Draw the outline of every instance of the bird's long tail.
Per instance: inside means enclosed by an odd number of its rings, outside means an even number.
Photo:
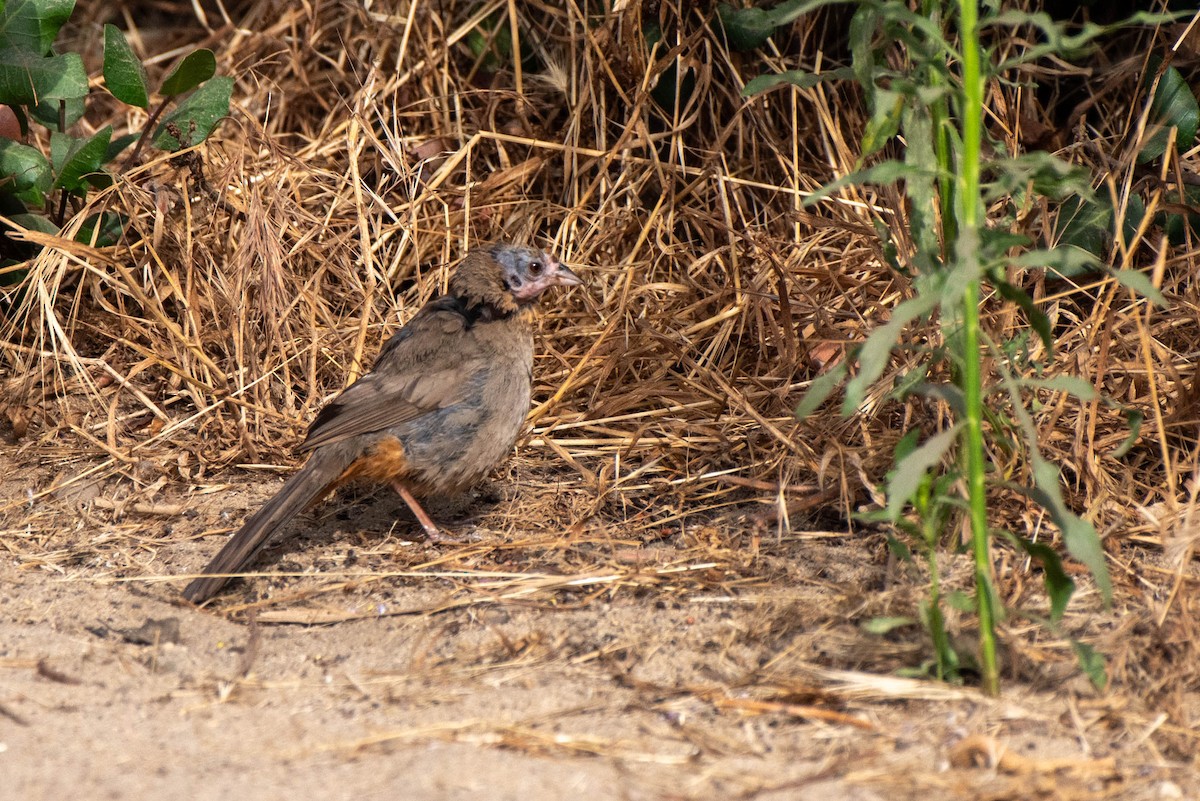
[[[185,598],[194,603],[202,603],[217,593],[232,578],[228,574],[241,572],[251,563],[268,542],[277,529],[334,486],[346,468],[346,460],[331,449],[322,449],[314,453],[303,467],[287,481],[277,494],[252,516],[230,538],[219,552],[202,571],[205,575],[192,581],[183,592]]]

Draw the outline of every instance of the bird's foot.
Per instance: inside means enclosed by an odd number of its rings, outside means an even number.
[[[435,544],[456,544],[460,542],[458,538],[444,533],[434,526],[426,526],[422,526],[425,536],[426,543]]]

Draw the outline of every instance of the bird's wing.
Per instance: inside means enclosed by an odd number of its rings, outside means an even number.
[[[463,353],[464,331],[473,323],[459,300],[452,297],[442,297],[430,302],[385,344],[372,371],[346,389],[320,411],[310,427],[306,439],[297,450],[301,453],[358,435],[372,433],[416,420],[422,416],[457,403],[464,398],[473,376],[470,354]]]

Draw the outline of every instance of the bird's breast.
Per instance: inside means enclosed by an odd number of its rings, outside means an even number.
[[[462,369],[468,373],[460,399],[392,431],[402,443],[412,485],[424,493],[437,494],[459,491],[478,481],[509,454],[519,434],[530,406],[533,349],[531,332],[524,327],[480,325],[471,332],[482,335],[472,351],[476,356],[464,358]]]

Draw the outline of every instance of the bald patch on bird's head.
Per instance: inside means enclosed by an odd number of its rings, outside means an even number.
[[[502,244],[495,244],[471,250],[450,281],[450,292],[472,304],[485,304],[495,309],[502,317],[536,302],[544,291],[553,286],[574,286],[582,283],[578,276],[551,254],[530,247]]]

